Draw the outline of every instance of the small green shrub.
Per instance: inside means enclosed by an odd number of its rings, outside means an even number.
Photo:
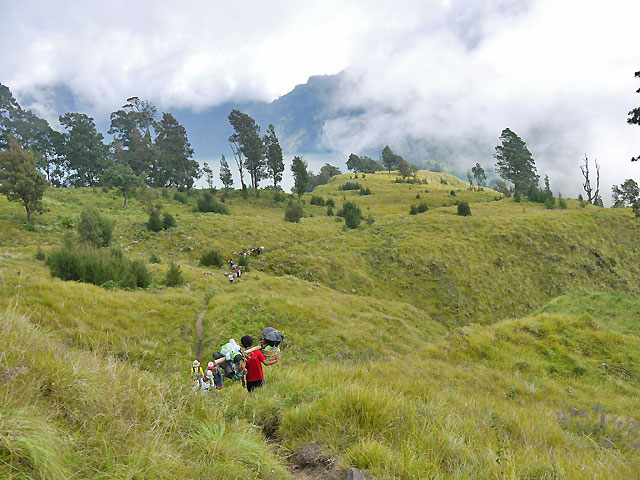
[[[295,223],[299,223],[304,214],[302,206],[298,203],[294,202],[290,200],[285,210],[285,221]]]
[[[450,195],[454,197],[456,196],[456,192],[453,190],[451,190],[450,193]]]
[[[188,202],[188,198],[186,194],[182,192],[178,191],[175,191],[173,195],[174,200],[180,203],[187,204]]]
[[[208,212],[212,213],[228,215],[229,213],[227,207],[217,202],[209,192],[205,192],[197,199],[197,205],[196,210],[202,213],[206,213]]]
[[[45,260],[46,256],[40,247],[38,247],[38,249],[35,255],[35,259],[41,261]]]
[[[640,218],[640,199],[633,204],[632,209],[634,213],[636,218]]]
[[[161,259],[157,256],[155,252],[152,252],[149,259],[149,263],[153,264],[157,264],[161,263]]]
[[[310,205],[323,206],[325,206],[325,202],[323,198],[319,196],[317,196],[313,195],[310,201]]]
[[[340,186],[339,186],[338,190],[344,191],[353,190],[360,190],[362,187],[360,183],[356,182],[347,182]]]
[[[471,212],[470,207],[468,202],[464,201],[460,201],[458,204],[457,209],[457,214],[460,216],[471,216]]]
[[[560,209],[567,209],[567,203],[565,199],[564,198],[563,199],[561,194],[558,194],[558,204]]]
[[[113,224],[107,219],[101,216],[97,210],[91,206],[81,212],[80,218],[77,229],[79,241],[83,244],[94,247],[107,247],[110,243],[113,230]]]
[[[238,265],[244,267],[245,271],[249,271],[250,260],[248,256],[240,256],[239,260],[238,261]]]
[[[162,228],[166,230],[167,229],[172,228],[177,226],[177,223],[175,219],[170,213],[166,212],[164,212],[162,222]]]
[[[326,205],[326,206],[330,207],[335,208],[335,202],[332,197],[325,201]]]
[[[148,230],[155,232],[160,232],[163,228],[163,223],[160,217],[159,211],[157,209],[153,209],[150,214],[148,221],[146,225]]]
[[[440,183],[444,185],[448,185],[448,182],[443,178],[441,178],[440,181]]]
[[[170,267],[165,276],[163,282],[164,285],[168,287],[173,287],[183,285],[185,282],[179,265],[175,263],[171,263]]]
[[[222,256],[216,251],[212,249],[204,253],[200,259],[199,266],[214,266],[221,267],[224,262]]]
[[[334,214],[333,210],[331,206],[330,205],[327,209],[327,216],[333,216]]]
[[[345,202],[342,209],[338,212],[337,216],[344,218],[345,224],[348,228],[354,229],[358,227],[363,218],[362,210],[353,202]]]
[[[409,213],[411,215],[417,215],[418,211],[417,207],[415,205],[411,205]]]
[[[372,195],[372,193],[370,189],[368,188],[364,189],[366,188],[361,187],[359,191],[359,195]]]
[[[428,206],[425,202],[421,202],[418,207],[418,213],[422,213],[428,211]]]
[[[123,254],[121,250],[115,248],[109,249],[97,249],[90,247],[85,247],[78,249],[72,249],[62,248],[53,252],[48,258],[47,262],[51,275],[66,281],[71,280],[86,283],[90,283],[100,286],[108,282],[112,282],[121,288],[134,288],[138,287],[145,288],[151,283],[151,276],[143,262],[139,260],[129,261]]]

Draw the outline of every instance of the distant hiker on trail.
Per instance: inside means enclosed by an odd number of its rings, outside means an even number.
[[[256,350],[247,355],[246,360],[246,367],[247,371],[246,380],[246,387],[249,393],[256,388],[263,386],[264,382],[264,377],[262,369],[262,364],[267,366],[275,364],[279,361],[279,355],[275,355],[272,360],[266,360],[263,354],[260,350]],[[250,335],[246,335],[241,338],[241,343],[244,348],[247,349],[251,347],[253,343],[253,339]],[[245,385],[245,377],[241,380],[244,387]]]
[[[233,273],[225,273],[225,275],[229,280],[230,284],[233,284],[234,282],[234,277]]]

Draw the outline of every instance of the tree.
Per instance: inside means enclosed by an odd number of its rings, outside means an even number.
[[[401,176],[404,178],[411,176],[412,169],[410,164],[405,160],[401,158],[398,162],[397,167]]]
[[[527,191],[531,184],[538,184],[539,178],[536,172],[535,162],[524,141],[516,134],[507,128],[502,131],[500,138],[501,144],[495,147],[496,152],[494,155],[497,161],[496,165],[497,171],[502,178],[512,183],[515,191],[521,194]]]
[[[201,170],[204,176],[208,186],[210,190],[213,190],[213,172],[211,168],[209,167],[208,163],[205,162]]]
[[[292,163],[291,168],[294,178],[294,189],[297,193],[299,202],[303,193],[306,191],[309,183],[309,175],[307,169],[308,166],[306,161],[305,161],[299,156],[294,156]]]
[[[588,157],[587,157],[585,153],[584,165],[580,166],[581,171],[584,178],[583,188],[587,195],[587,201],[593,205],[597,205],[597,201],[599,197],[600,168],[596,159],[595,163],[596,173],[596,187],[595,192],[592,187],[591,183]],[[601,198],[600,201],[601,204]]]
[[[220,162],[220,172],[219,177],[224,186],[228,190],[233,184],[233,178],[231,172],[227,163],[224,155],[222,155]]]
[[[86,186],[95,186],[100,176],[108,165],[108,148],[103,142],[103,135],[97,131],[93,118],[81,113],[68,113],[58,118],[60,122],[65,128],[63,150],[68,162],[69,167],[72,172],[69,176],[70,181],[75,187]]]
[[[134,173],[132,169],[128,164],[116,163],[105,170],[102,175],[101,180],[104,185],[114,187],[121,191],[123,195],[123,209],[127,209],[127,199],[135,190],[139,186],[143,184],[142,179]]]
[[[399,162],[402,158],[400,155],[394,154],[387,144],[383,149],[381,153],[382,157],[382,161],[385,167],[387,167],[389,174],[391,170],[398,168],[397,167]]]
[[[152,139],[153,129],[156,123],[157,110],[155,106],[137,97],[129,97],[122,109],[110,114],[111,124],[108,133],[114,135],[114,149],[117,142],[118,152],[117,159],[122,162],[128,163],[136,174],[147,176],[150,172],[156,156]]]
[[[629,112],[630,117],[627,119],[627,123],[632,124],[640,125],[640,107],[637,107]],[[632,158],[631,161],[636,161],[640,160],[640,155]],[[640,78],[640,71],[635,72],[635,77]],[[640,94],[640,88],[635,92]]]
[[[310,179],[309,190],[313,190],[317,186],[326,184],[329,182],[330,178],[336,175],[340,175],[342,173],[340,169],[327,163],[325,163],[317,175],[310,173]]]
[[[246,114],[234,109],[228,117],[229,121],[234,129],[235,133],[229,137],[229,142],[235,157],[241,178],[242,188],[246,188],[244,183],[243,172],[245,168],[249,173],[252,187],[257,189],[258,183],[265,176],[264,148],[260,134],[260,129],[253,118]]]
[[[472,172],[467,172],[467,178],[470,185],[470,190],[473,190],[473,177],[471,173]]]
[[[485,186],[486,182],[486,178],[487,178],[484,170],[480,164],[476,162],[476,164],[471,170],[474,178],[475,178],[477,186]]]
[[[347,169],[352,171],[355,173],[361,171],[361,160],[359,156],[355,154],[351,153],[346,163]]]
[[[22,203],[25,208],[28,222],[33,212],[44,213],[44,208],[42,201],[42,197],[48,185],[46,178],[37,168],[37,158],[32,152],[23,149],[21,145],[10,135],[7,140],[9,149],[0,152],[0,193],[6,196],[9,201]]]
[[[198,162],[192,159],[193,151],[188,140],[185,128],[169,113],[163,113],[162,120],[154,125],[158,134],[155,141],[155,147],[157,155],[149,176],[151,185],[158,187],[163,186],[191,188],[195,180],[200,174]]]
[[[283,159],[282,149],[279,143],[273,124],[268,125],[267,132],[263,140],[266,154],[266,163],[267,177],[273,179],[274,191],[278,191],[278,184],[282,179],[282,175],[285,169]]]
[[[640,201],[640,189],[637,183],[631,179],[627,179],[624,183],[619,186],[614,185],[612,188],[614,207],[622,207],[626,206],[633,207],[636,202]]]

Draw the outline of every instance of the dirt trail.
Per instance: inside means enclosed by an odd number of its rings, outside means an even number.
[[[204,309],[200,313],[196,321],[196,332],[198,336],[198,341],[196,351],[196,356],[195,354],[196,359],[200,360],[202,349],[204,332],[203,321],[207,311],[208,310]]]

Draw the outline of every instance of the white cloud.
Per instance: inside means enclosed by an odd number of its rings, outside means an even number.
[[[338,1],[221,2],[194,0],[185,4],[166,1],[128,2],[123,0],[100,3],[75,1],[25,2],[6,0],[0,3],[1,31],[0,80],[19,96],[34,95],[41,114],[52,115],[44,88],[64,84],[99,117],[119,107],[128,96],[137,95],[165,108],[189,107],[198,110],[230,100],[273,100],[312,75],[334,73],[348,67],[343,105],[361,109],[362,116],[338,119],[325,125],[326,144],[340,152],[362,151],[384,142],[415,153],[415,139],[425,138],[457,149],[460,169],[476,159],[488,166],[501,129],[509,126],[527,141],[540,169],[564,192],[575,195],[580,190],[579,162],[585,152],[602,163],[605,197],[613,184],[638,175],[639,165],[628,162],[631,156],[640,154],[640,128],[625,125],[628,110],[640,104],[633,72],[640,69],[636,35],[640,6],[637,0],[479,0],[474,2],[457,0]]]

